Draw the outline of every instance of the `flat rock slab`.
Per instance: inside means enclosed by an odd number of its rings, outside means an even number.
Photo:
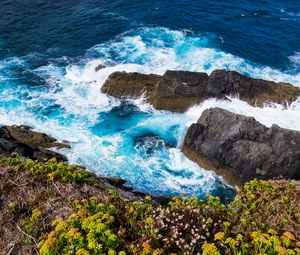
[[[300,89],[288,83],[279,83],[258,79],[249,78],[237,72],[221,70],[216,70],[209,75],[205,73],[181,71],[168,71],[162,76],[151,74],[149,75],[136,73],[116,72],[110,75],[101,90],[109,95],[120,98],[137,98],[145,94],[156,109],[173,111],[174,112],[183,112],[193,105],[198,104],[209,98],[215,98],[224,99],[228,96],[238,97],[252,105],[261,107],[266,103],[272,102],[287,105],[295,101],[300,95]]]
[[[50,159],[55,158],[60,161],[68,161],[64,156],[60,154],[47,149],[48,148],[56,147],[57,148],[69,148],[69,146],[65,144],[57,142],[57,140],[43,133],[32,131],[30,127],[22,125],[20,126],[12,125],[14,126],[4,126],[0,128],[0,155],[10,156],[12,154],[17,154],[17,155],[41,161],[45,161]]]
[[[212,108],[204,111],[198,121],[190,127],[187,133],[182,147],[182,151],[186,156],[195,161],[201,166],[207,169],[212,169],[217,173],[224,176],[228,183],[239,185],[254,178],[263,179],[268,179],[276,177],[281,177],[289,179],[300,179],[300,132],[281,128],[276,125],[269,128],[256,121],[253,117],[247,117],[233,113],[223,109],[217,108]]]

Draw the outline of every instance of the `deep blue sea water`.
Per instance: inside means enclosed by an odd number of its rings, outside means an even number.
[[[266,125],[275,123],[287,128],[300,129],[300,104],[295,104],[286,110],[274,105],[261,109],[252,107],[234,98],[232,103],[209,100],[183,114],[174,114],[155,110],[141,100],[122,102],[100,93],[101,86],[110,73],[119,70],[161,74],[168,69],[203,71],[208,73],[217,68],[240,71],[248,76],[288,82],[300,87],[300,2],[296,0],[254,0],[209,1],[199,0],[148,0],[114,1],[70,0],[66,1],[26,0],[1,0],[0,6],[0,124],[26,124],[62,140],[70,141],[72,149],[63,151],[71,163],[80,164],[101,175],[125,178],[134,189],[155,195],[195,194],[201,198],[207,193],[219,195],[223,198],[230,197],[231,193],[221,179],[190,161],[181,154],[180,146],[188,126],[197,119],[205,108],[219,106],[242,114],[254,116]],[[95,73],[97,64],[103,64],[108,67]]]

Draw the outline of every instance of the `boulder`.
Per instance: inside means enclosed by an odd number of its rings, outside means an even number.
[[[256,121],[253,117],[247,117],[233,113],[223,109],[217,108],[212,108],[204,111],[198,121],[189,128],[184,140],[182,151],[186,156],[195,161],[201,166],[207,169],[212,169],[218,174],[223,175],[229,184],[239,185],[254,178],[263,179],[268,179],[276,177],[281,177],[289,179],[300,179],[300,132],[281,128],[275,125],[269,128]]]
[[[111,74],[105,83],[102,88],[102,92],[112,96],[120,98],[124,97],[135,98],[139,97],[144,93],[156,109],[173,111],[174,112],[184,112],[190,107],[203,101],[210,98],[226,99],[226,96],[231,96],[238,97],[252,105],[261,107],[263,104],[272,102],[282,104],[286,106],[296,100],[300,95],[300,89],[288,83],[276,83],[276,82],[250,78],[234,71],[216,70],[209,76],[205,73],[190,72],[184,71],[168,71],[162,76],[152,74],[148,75],[136,73],[132,73],[118,72]]]
[[[60,154],[47,149],[48,148],[56,147],[57,148],[69,148],[69,146],[65,144],[57,142],[54,138],[50,137],[45,134],[33,131],[32,131],[30,127],[22,125],[20,126],[12,125],[14,126],[4,126],[0,128],[0,155],[10,156],[12,154],[16,154],[20,156],[27,157],[32,159],[41,161],[45,161],[52,158],[55,158],[60,161],[68,161],[64,156]]]

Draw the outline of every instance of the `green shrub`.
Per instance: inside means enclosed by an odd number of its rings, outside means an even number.
[[[32,161],[34,160],[29,159],[23,162],[21,159],[12,157],[2,157],[0,160],[0,164],[6,164],[10,166],[14,166],[16,171],[28,171],[35,175],[47,175],[51,181],[58,180],[63,182],[78,183],[84,183],[82,182],[91,183],[92,181],[92,175],[82,168],[75,165],[69,165],[65,162],[59,162],[54,158],[44,163],[38,162]]]
[[[252,181],[239,191],[235,201],[228,205],[223,205],[217,197],[208,196],[206,200],[198,200],[194,197],[174,197],[167,206],[154,206],[149,197],[142,201],[130,201],[120,198],[115,191],[109,191],[110,197],[100,203],[93,198],[76,203],[74,208],[76,212],[65,221],[59,220],[54,222],[55,230],[50,233],[47,239],[40,242],[40,250],[42,255],[52,255],[61,253],[76,254],[140,254],[144,255],[157,254],[207,254],[211,255],[228,254],[236,255],[241,254],[249,255],[262,254],[300,254],[299,229],[298,205],[299,193],[295,192],[296,187],[293,182],[280,180],[281,181]],[[275,205],[277,214],[273,215],[270,209]],[[288,222],[284,223],[280,218],[282,216],[287,217]],[[292,228],[295,231],[287,231]]]
[[[294,181],[282,180],[258,181],[254,179],[239,190],[235,199],[232,203],[225,205],[220,202],[219,198],[208,195],[206,200],[198,200],[194,197],[174,197],[168,205],[158,205],[151,201],[150,197],[135,201],[131,201],[121,198],[115,190],[106,190],[105,195],[98,198],[93,197],[80,201],[73,201],[73,214],[66,219],[57,219],[53,222],[51,232],[45,233],[50,228],[39,228],[42,217],[41,209],[35,209],[20,223],[24,231],[40,240],[38,245],[41,255],[57,255],[62,254],[79,255],[96,254],[123,255],[127,254],[142,255],[158,255],[162,254],[183,255],[197,254],[201,255],[254,255],[259,254],[282,255],[291,255],[300,254],[300,188],[298,183]],[[43,163],[37,163],[31,160],[24,162],[16,158],[0,158],[0,164],[8,164],[18,171],[28,171],[34,175],[45,176],[51,180],[72,183],[93,183],[93,176],[78,166],[72,166],[53,160]],[[16,203],[12,200],[7,205],[8,213],[14,214],[17,207]]]
[[[154,250],[145,243],[139,246],[139,240],[142,240],[144,237],[151,238],[155,236],[155,232],[152,227],[153,221],[149,216],[153,209],[151,204],[146,202],[145,203],[136,201],[130,202],[117,197],[114,192],[109,192],[112,194],[109,203],[98,203],[94,197],[89,200],[85,200],[75,203],[74,207],[76,212],[70,216],[67,220],[58,219],[53,222],[54,230],[48,235],[47,239],[40,241],[39,246],[41,255],[68,254],[112,254],[128,254],[125,252],[130,252],[130,254],[162,254],[158,249]],[[132,240],[138,241],[130,243],[124,242],[124,237],[128,240]],[[124,247],[127,251],[122,250]]]

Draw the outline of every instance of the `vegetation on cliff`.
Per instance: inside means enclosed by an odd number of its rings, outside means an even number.
[[[143,199],[127,199],[115,189],[108,190],[100,185],[97,177],[76,166],[70,166],[64,163],[51,160],[45,163],[37,163],[31,160],[23,161],[18,158],[1,158],[0,163],[0,207],[1,235],[0,248],[5,254],[40,254],[45,255],[68,254],[82,255],[89,254],[144,254],[211,254],[300,254],[300,188],[297,182],[288,180],[252,181],[239,190],[237,196],[233,202],[227,205],[222,204],[217,197],[208,196],[204,202],[192,197],[175,197],[166,205],[159,205],[148,196]]]

